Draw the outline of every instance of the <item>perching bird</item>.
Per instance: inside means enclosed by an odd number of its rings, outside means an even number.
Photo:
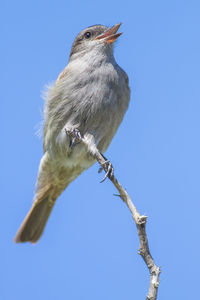
[[[102,25],[97,25],[89,27],[80,32],[73,42],[68,64],[61,73],[53,86],[49,88],[46,98],[44,113],[44,135],[43,140],[44,154],[40,163],[33,205],[22,224],[15,238],[15,242],[27,242],[36,243],[41,236],[49,216],[57,198],[74,179],[91,166],[95,162],[82,143],[75,143],[76,136],[82,136],[89,142],[94,143],[101,153],[105,152],[117,130],[123,118],[129,104],[130,92],[128,80],[128,76],[118,65],[115,60],[113,53],[113,45],[115,41],[121,34],[117,32],[121,24],[118,24],[110,28]]]

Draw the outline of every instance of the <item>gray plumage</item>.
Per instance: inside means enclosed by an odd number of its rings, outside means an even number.
[[[33,243],[37,242],[41,235],[54,204],[57,198],[72,181],[95,162],[87,152],[86,148],[80,143],[70,149],[70,137],[66,134],[66,130],[77,129],[90,142],[94,142],[100,152],[104,153],[116,132],[123,118],[128,106],[130,95],[127,75],[118,65],[115,60],[113,53],[113,43],[120,34],[115,34],[120,24],[110,28],[100,25],[91,26],[79,33],[72,46],[68,64],[58,78],[54,85],[49,89],[46,97],[44,115],[44,137],[43,141],[44,153],[40,163],[33,206],[21,226],[15,238],[15,242],[24,242],[29,241]]]

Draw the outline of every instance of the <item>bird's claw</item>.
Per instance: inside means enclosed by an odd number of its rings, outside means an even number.
[[[100,182],[101,183],[105,181],[107,177],[111,179],[114,175],[114,169],[110,161],[108,160],[107,160],[102,164],[105,165],[106,173],[104,177]],[[99,173],[101,173],[103,169],[103,167],[101,167],[98,172]]]
[[[70,143],[70,145],[69,145],[71,149],[76,145],[82,141],[82,137],[79,130],[77,129],[66,129],[65,127],[65,131],[67,135],[71,138]]]

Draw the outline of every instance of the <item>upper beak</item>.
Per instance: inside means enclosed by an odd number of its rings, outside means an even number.
[[[99,35],[93,40],[102,40],[109,44],[115,42],[115,41],[122,33],[123,32],[117,33],[115,32],[117,32],[119,28],[122,23],[120,23],[115,25],[109,29],[104,33],[100,35]]]

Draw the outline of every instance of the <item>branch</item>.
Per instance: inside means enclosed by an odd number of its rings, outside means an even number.
[[[141,255],[149,270],[150,274],[150,284],[146,300],[157,300],[157,292],[159,284],[159,276],[161,271],[159,267],[156,266],[152,257],[149,250],[148,240],[146,232],[146,226],[147,216],[143,215],[140,215],[127,192],[117,180],[113,174],[109,178],[112,182],[120,194],[121,199],[125,202],[129,209],[131,213],[137,227],[140,244],[139,254]],[[85,138],[84,138],[79,141],[87,147],[88,151],[93,157],[96,161],[97,160],[101,167],[106,173],[108,170],[108,166],[107,161],[104,156],[100,153],[94,144],[90,142]]]

